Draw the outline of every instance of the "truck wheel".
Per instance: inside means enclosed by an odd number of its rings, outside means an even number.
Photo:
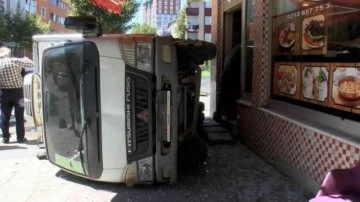
[[[202,123],[204,122],[205,118],[205,114],[203,113],[205,109],[205,106],[203,102],[199,102],[199,109],[198,120],[198,124],[199,126],[197,127],[202,127]]]
[[[205,163],[207,158],[207,146],[204,140],[198,137],[187,138],[180,146],[179,144],[178,155],[178,169],[179,173],[184,173],[196,168],[197,168]]]

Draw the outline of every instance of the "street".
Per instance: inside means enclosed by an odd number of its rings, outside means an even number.
[[[36,155],[39,150],[37,143],[37,136],[32,127],[28,120],[26,137],[30,140],[24,144],[11,143],[6,145],[0,143],[0,163],[1,167],[0,188],[0,202],[36,202],[40,201],[53,202],[85,202],[150,201],[250,201],[286,201],[299,202],[308,201],[304,191],[287,177],[280,173],[270,165],[265,162],[244,146],[236,141],[214,141],[208,148],[208,157],[206,163],[190,171],[179,174],[178,183],[174,185],[164,184],[156,184],[136,185],[132,187],[127,187],[123,184],[101,183],[87,180],[67,173],[45,160],[38,160]],[[207,118],[205,128],[210,137],[224,138],[229,137],[229,133]],[[13,134],[11,141],[16,140]]]

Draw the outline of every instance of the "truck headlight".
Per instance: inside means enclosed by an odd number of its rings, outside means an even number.
[[[150,43],[137,43],[136,50],[136,68],[150,73],[152,72],[152,47]]]
[[[134,68],[151,73],[152,73],[153,59],[153,38],[146,37],[142,36],[143,37],[139,36],[137,37],[133,37],[123,38],[119,40],[119,43],[123,57],[125,63]]]

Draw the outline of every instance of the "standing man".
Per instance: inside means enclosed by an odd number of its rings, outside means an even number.
[[[9,124],[11,113],[14,106],[15,110],[16,127],[17,141],[18,143],[22,143],[28,141],[25,137],[24,116],[24,105],[23,84],[23,80],[22,73],[26,67],[32,67],[33,63],[30,59],[26,57],[22,58],[17,58],[11,57],[11,50],[5,47],[0,47],[0,83],[1,123],[1,128],[3,135],[2,143],[9,143],[10,136],[9,129]]]

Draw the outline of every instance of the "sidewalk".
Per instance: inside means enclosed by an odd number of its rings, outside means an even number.
[[[87,180],[67,173],[45,160],[38,160],[36,156],[38,150],[36,132],[32,131],[30,117],[26,124],[28,142],[24,144],[11,143],[5,145],[0,142],[0,202],[7,202],[97,202],[150,201],[172,202],[179,201],[210,201],[246,202],[261,201],[288,201],[297,202],[309,201],[302,189],[265,162],[241,144],[236,142],[229,144],[225,142],[209,146],[207,163],[190,172],[179,175],[178,183],[174,185],[165,184],[151,185],[136,185],[130,188],[122,184],[101,183]],[[211,123],[207,125],[210,137],[228,135],[226,131],[220,130],[217,125]],[[15,135],[10,140],[15,141]]]
[[[89,186],[90,182],[68,174],[62,171],[57,167],[53,165],[47,160],[38,160],[36,155],[39,150],[38,141],[38,134],[33,126],[31,117],[27,117],[27,121],[25,125],[26,135],[28,142],[21,144],[16,143],[15,124],[11,124],[10,132],[13,133],[9,144],[4,144],[0,143],[0,202],[38,202],[42,201],[51,202],[82,201],[80,202],[97,201],[111,201],[111,199],[116,193],[104,191],[96,190]],[[80,180],[83,184],[73,181],[75,180]],[[14,123],[13,118],[10,122]]]

